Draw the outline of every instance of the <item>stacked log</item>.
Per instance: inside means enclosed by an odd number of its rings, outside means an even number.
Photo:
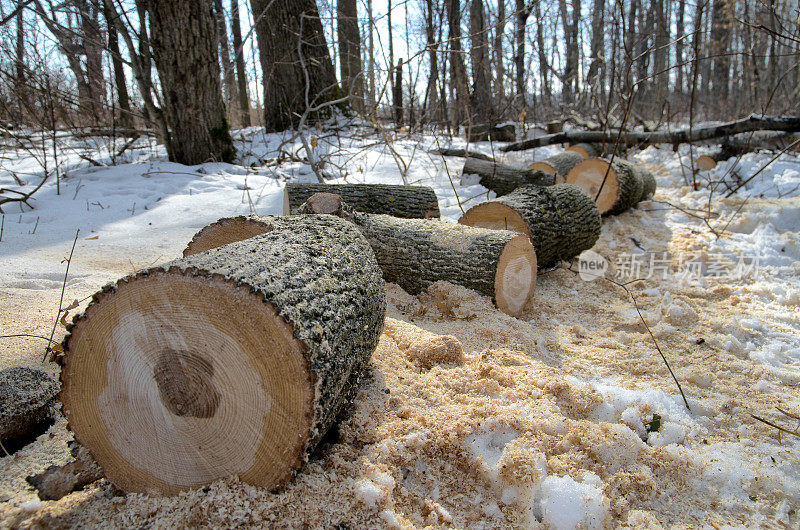
[[[566,182],[580,187],[594,199],[601,214],[619,214],[633,207],[641,201],[651,197],[655,193],[656,183],[652,173],[640,166],[617,158],[613,162],[600,158],[589,158],[576,165],[567,175]]]
[[[601,219],[598,209],[591,197],[578,187],[570,184],[558,184],[548,187],[528,186],[519,188],[513,192],[473,207],[462,216],[458,223],[485,228],[510,230],[522,233],[530,238],[536,253],[538,265],[545,268],[554,265],[560,260],[568,260],[593,247],[600,235]]]
[[[565,151],[541,161],[535,162],[527,168],[531,170],[537,170],[549,174],[554,175],[554,183],[564,183],[567,175],[572,168],[585,159],[581,154],[575,151]]]
[[[441,216],[435,192],[429,187],[380,184],[329,184],[307,183],[287,183],[284,190],[284,202],[283,211],[284,215],[290,215],[296,213],[297,209],[310,197],[316,193],[333,193],[341,196],[346,203],[355,210],[367,213],[383,213],[403,218],[437,218]]]
[[[72,325],[64,342],[61,397],[65,414],[78,442],[87,447],[110,481],[124,491],[171,494],[236,474],[244,482],[269,488],[277,487],[298,469],[355,394],[360,375],[377,344],[385,318],[386,303],[381,274],[368,243],[354,225],[333,216],[302,216],[270,219],[264,234],[138,272],[102,289]]]
[[[545,172],[537,170],[517,168],[498,163],[472,158],[467,158],[462,171],[462,186],[467,184],[465,176],[470,175],[476,175],[479,183],[488,189],[493,191],[499,196],[507,194],[522,186],[533,185],[548,186],[554,184],[554,176]],[[343,201],[348,203],[344,196]]]
[[[371,246],[386,281],[398,284],[409,293],[417,294],[435,282],[442,280],[465,286],[485,295],[491,296],[500,310],[513,316],[519,315],[533,294],[536,279],[537,257],[528,238],[509,231],[484,229],[447,223],[435,220],[405,219],[379,214],[366,214],[352,211],[343,206],[340,197],[330,194],[319,194],[310,198],[304,211],[309,213],[339,215],[351,221],[365,237]],[[223,219],[199,231],[183,254],[190,255],[196,249],[210,248],[214,245],[225,244],[269,228],[274,221],[268,217],[249,216]]]

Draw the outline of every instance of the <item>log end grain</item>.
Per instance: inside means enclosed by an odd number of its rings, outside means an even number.
[[[620,186],[618,177],[613,167],[605,160],[598,158],[588,158],[578,164],[567,174],[566,183],[573,184],[581,188],[594,199],[601,214],[610,212],[618,200],[620,193]]]

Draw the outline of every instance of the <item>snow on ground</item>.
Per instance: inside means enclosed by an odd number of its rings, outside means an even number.
[[[490,300],[458,286],[436,285],[417,298],[388,285],[389,321],[354,409],[340,426],[338,439],[325,446],[291,484],[275,494],[228,479],[174,498],[119,496],[104,481],[58,502],[38,502],[23,477],[66,460],[69,435],[62,418],[33,444],[0,461],[0,518],[3,525],[264,525],[286,527],[418,527],[427,525],[484,528],[530,527],[575,528],[686,526],[742,526],[797,527],[800,517],[800,464],[798,439],[756,420],[752,414],[792,429],[797,425],[780,411],[800,414],[800,245],[800,156],[786,154],[768,166],[773,154],[752,153],[696,177],[701,185],[694,189],[688,150],[649,148],[634,157],[654,170],[660,187],[656,197],[628,213],[605,219],[601,238],[593,250],[610,262],[608,277],[627,284],[662,351],[669,359],[692,408],[687,410],[628,294],[610,281],[585,281],[566,267],[540,273],[534,300],[518,320],[496,311]],[[283,185],[287,180],[315,181],[296,137],[263,134],[255,128],[236,133],[242,163],[183,166],[165,161],[163,150],[143,140],[126,150],[117,166],[95,166],[82,156],[104,165],[122,144],[64,138],[47,167],[60,167],[60,195],[52,178],[35,196],[34,210],[6,204],[0,255],[0,318],[3,333],[49,335],[58,303],[65,264],[76,230],[80,229],[64,300],[83,300],[105,283],[140,268],[178,257],[194,232],[220,217],[250,213],[281,214]],[[325,169],[338,182],[406,182],[434,187],[444,217],[454,223],[464,209],[493,196],[479,185],[462,186],[458,174],[464,160],[427,153],[450,140],[398,135],[389,146],[373,134],[332,135],[318,130],[318,151],[332,162]],[[0,368],[15,365],[41,366],[43,340],[1,339]],[[11,171],[34,185],[42,165],[24,152],[2,152],[0,187],[16,187]],[[465,353],[430,364],[417,363],[429,333],[454,336]],[[556,146],[502,156],[508,163],[522,165],[560,151]],[[494,145],[480,143],[474,149],[499,156]],[[729,191],[755,174],[753,179],[726,198]]]

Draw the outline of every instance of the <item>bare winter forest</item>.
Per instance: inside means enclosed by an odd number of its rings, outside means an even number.
[[[80,527],[457,528],[798,528],[800,511],[800,0],[55,0],[0,0],[0,528]]]

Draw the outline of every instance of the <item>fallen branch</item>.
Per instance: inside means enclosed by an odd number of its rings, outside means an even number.
[[[623,131],[616,129],[611,129],[604,131],[571,131],[558,133],[531,139],[511,144],[499,149],[504,152],[527,150],[539,147],[561,143],[579,143],[579,142],[616,144],[618,139],[621,145],[653,144],[664,143],[676,145],[678,144],[731,136],[737,134],[755,131],[773,131],[796,132],[800,131],[800,116],[766,116],[752,115],[747,118],[715,126],[691,128],[673,131],[639,132]]]

